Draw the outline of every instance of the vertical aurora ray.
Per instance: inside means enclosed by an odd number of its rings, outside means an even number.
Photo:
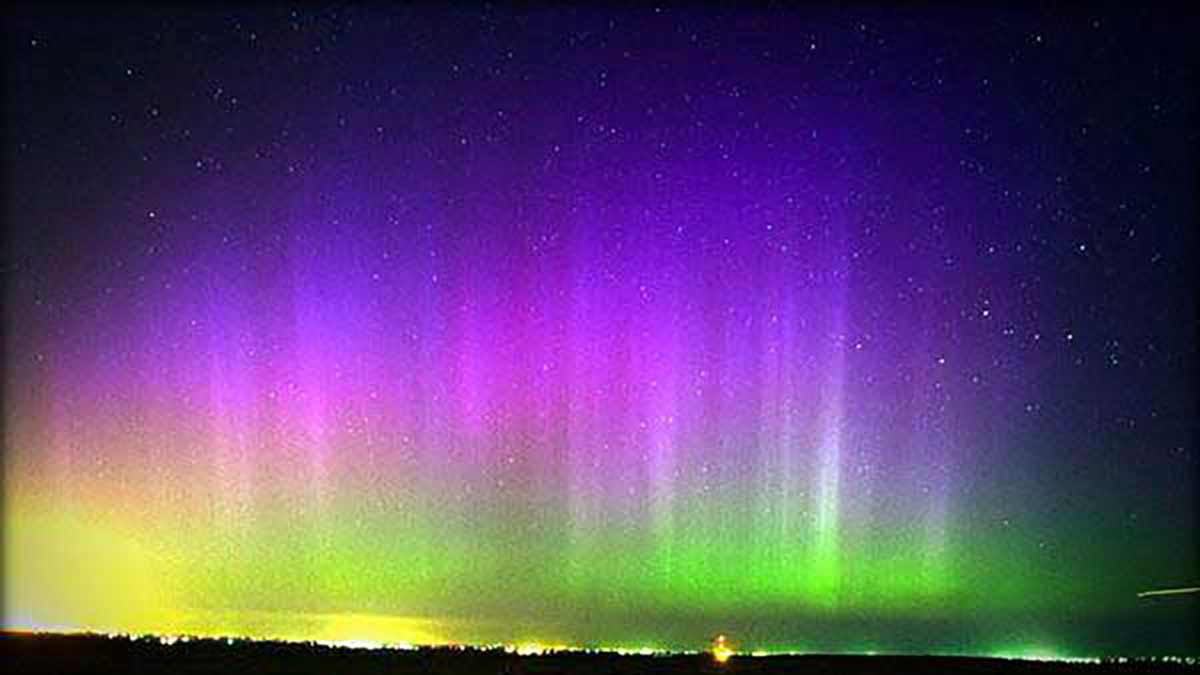
[[[827,402],[820,417],[821,434],[817,454],[817,467],[813,490],[815,501],[815,520],[812,530],[813,534],[812,559],[810,563],[813,594],[824,604],[835,604],[840,583],[841,497],[841,430],[843,405],[841,380],[843,376],[842,369],[835,366],[831,373]]]
[[[845,423],[845,352],[839,348],[848,340],[845,317],[847,313],[846,270],[835,264],[832,272],[831,291],[827,299],[830,315],[828,339],[835,345],[826,361],[819,413],[819,442],[814,484],[815,510],[813,557],[810,563],[813,593],[823,605],[832,606],[837,604],[841,584],[842,498],[842,427]],[[836,249],[827,253],[832,259],[840,261],[847,254]]]

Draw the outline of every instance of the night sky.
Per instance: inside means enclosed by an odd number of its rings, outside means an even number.
[[[406,8],[7,10],[4,47],[4,625],[342,640],[510,642],[697,649],[724,631],[743,649],[1061,655],[1200,652],[1196,595],[1137,598],[1139,591],[1197,585],[1197,145],[1195,21],[1163,7],[1129,11],[916,9],[514,8],[485,5],[449,9]]]

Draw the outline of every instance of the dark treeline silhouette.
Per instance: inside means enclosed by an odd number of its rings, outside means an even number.
[[[6,672],[29,674],[56,673],[172,673],[184,675],[200,673],[338,673],[344,675],[375,673],[451,673],[546,674],[567,673],[598,674],[752,673],[762,675],[774,673],[848,674],[863,673],[1041,673],[1050,674],[1089,673],[1195,672],[1185,664],[1144,661],[1088,663],[1041,662],[980,658],[899,656],[779,656],[734,658],[720,665],[707,655],[644,656],[571,652],[524,656],[498,649],[452,648],[446,647],[411,650],[339,648],[317,644],[193,638],[167,645],[154,638],[131,638],[96,635],[68,635],[0,633],[0,663],[6,664]]]

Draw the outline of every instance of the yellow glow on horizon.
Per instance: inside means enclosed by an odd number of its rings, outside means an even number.
[[[108,624],[88,624],[67,628],[43,626],[19,620],[5,623],[4,630],[10,632],[47,633],[92,633],[112,636],[153,637],[163,640],[186,640],[192,637],[214,639],[316,643],[329,646],[365,649],[412,649],[418,646],[437,646],[449,643],[442,635],[443,625],[436,621],[419,618],[349,613],[262,612],[238,611],[193,611],[189,612],[163,612],[157,622],[143,622],[117,630]]]
[[[320,627],[317,639],[333,642],[409,647],[416,644],[433,645],[445,644],[447,640],[438,631],[436,622],[422,619],[381,615],[349,613],[310,615],[320,623]]]

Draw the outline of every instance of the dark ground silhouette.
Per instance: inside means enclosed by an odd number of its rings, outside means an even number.
[[[1021,672],[1053,674],[1090,673],[1197,672],[1195,667],[1181,664],[1148,662],[1062,663],[975,658],[896,656],[801,656],[735,657],[725,664],[715,663],[709,655],[651,656],[573,653],[521,656],[498,650],[431,648],[412,651],[348,649],[306,644],[199,639],[167,645],[155,639],[134,639],[93,635],[40,635],[0,633],[0,662],[8,673],[176,673],[184,675],[198,673],[336,673],[346,675],[373,673],[510,673],[539,674],[572,673],[596,674],[649,673],[666,675],[677,673],[810,673],[815,675],[842,673],[1000,673]]]

